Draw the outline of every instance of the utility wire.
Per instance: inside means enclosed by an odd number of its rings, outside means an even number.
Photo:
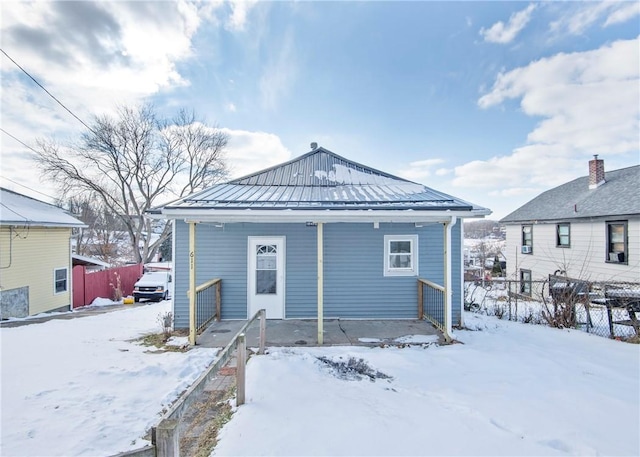
[[[0,178],[11,182],[15,184],[25,188],[31,191],[40,194],[52,200],[50,201],[55,201],[56,199],[50,195],[44,193],[36,190],[23,184],[18,182],[3,175],[0,175]]]
[[[13,180],[3,175],[0,175],[1,178],[23,187],[37,193],[49,198],[54,202],[55,198],[47,194],[38,191],[27,186],[23,184]],[[19,143],[26,148],[32,151],[37,154],[39,153],[34,149],[16,137],[0,127],[0,131],[1,131]]]
[[[37,151],[30,146],[25,143],[14,136],[2,128],[0,126],[0,131],[1,131],[19,143],[23,146],[27,148],[33,152],[37,154],[39,154],[38,151]]]
[[[13,63],[24,73],[36,84],[43,90],[64,109],[82,124],[93,133],[97,133],[74,113],[52,94],[41,84],[30,74],[11,57],[0,47],[0,51]]]

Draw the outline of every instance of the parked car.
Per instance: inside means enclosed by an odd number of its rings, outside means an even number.
[[[165,300],[169,298],[169,285],[172,280],[170,271],[152,271],[144,274],[134,285],[133,295],[135,302],[139,302],[142,298],[155,301]]]

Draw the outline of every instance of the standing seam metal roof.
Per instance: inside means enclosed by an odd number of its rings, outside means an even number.
[[[225,183],[216,185],[165,206],[166,209],[196,209],[215,208],[238,209],[395,209],[446,210],[485,210],[467,202],[424,186],[348,160],[326,149],[320,147],[293,160]]]

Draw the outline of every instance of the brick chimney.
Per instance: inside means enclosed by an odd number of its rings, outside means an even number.
[[[594,159],[589,161],[589,189],[594,189],[605,183],[605,179],[604,162],[602,159],[598,159],[598,155],[594,155]]]

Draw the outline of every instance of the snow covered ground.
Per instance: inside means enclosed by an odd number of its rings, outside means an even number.
[[[220,440],[212,455],[600,455],[640,455],[640,346],[606,339],[573,330],[561,330],[500,320],[466,312],[466,324],[477,331],[457,331],[457,337],[465,344],[437,347],[382,348],[344,347],[310,348],[271,348],[268,355],[252,357],[247,367],[247,403],[236,410],[232,419],[221,431]],[[350,359],[390,377],[381,376],[373,381],[335,368]]]
[[[442,347],[408,336],[401,341],[414,346],[401,348],[328,347],[324,348],[271,348],[268,355],[252,357],[247,368],[247,404],[237,409],[231,421],[223,429],[213,455],[640,455],[640,346],[610,340],[580,332],[510,322],[466,312],[466,324],[479,330],[456,332],[463,344]],[[157,316],[171,309],[169,301],[95,316],[0,329],[2,395],[0,456],[106,456],[147,444],[141,437],[157,420],[161,411],[214,360],[216,351],[200,348],[183,353],[148,354],[147,348],[130,341],[141,334],[161,331]],[[350,360],[352,369],[371,368],[365,375],[339,368]]]
[[[183,353],[149,353],[149,348],[130,341],[141,335],[161,332],[158,316],[170,310],[171,303],[167,301],[93,316],[28,325],[21,327],[0,329],[1,362],[0,367],[1,395],[0,399],[1,421],[0,456],[109,456],[125,450],[142,447],[149,443],[142,439],[147,429],[156,424],[163,408],[170,404],[215,358],[217,350],[199,348]],[[103,306],[108,303],[103,300],[95,304]]]

